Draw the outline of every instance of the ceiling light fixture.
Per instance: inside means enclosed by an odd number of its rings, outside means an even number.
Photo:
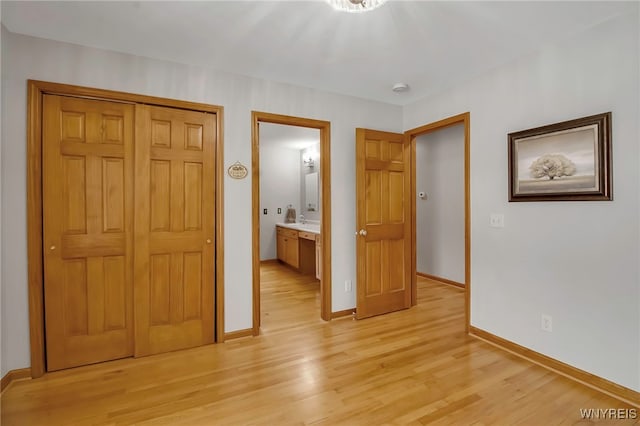
[[[369,11],[375,9],[384,4],[388,0],[325,0],[335,9],[341,11],[356,13]]]

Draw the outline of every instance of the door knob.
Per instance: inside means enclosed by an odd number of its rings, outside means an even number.
[[[364,236],[368,235],[367,234],[367,231],[365,229],[361,229],[359,232],[359,235]]]

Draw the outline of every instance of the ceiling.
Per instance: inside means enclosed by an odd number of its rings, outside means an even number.
[[[633,11],[633,3],[580,1],[557,2],[411,1],[393,0],[372,12],[357,14],[336,12],[322,0],[296,1],[140,1],[126,2],[66,1],[60,2],[6,1],[2,0],[1,22],[12,32],[204,67],[400,105],[406,104],[474,77],[558,39],[576,34],[615,16]],[[390,89],[397,82],[409,83],[410,92],[397,94]]]

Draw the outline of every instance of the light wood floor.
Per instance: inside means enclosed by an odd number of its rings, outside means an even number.
[[[279,332],[298,330],[311,326],[324,324],[320,317],[320,282],[313,276],[300,274],[279,263],[265,262],[261,266],[261,334],[268,335]]]
[[[263,334],[256,338],[249,337],[200,348],[138,359],[127,359],[48,374],[40,379],[13,383],[2,395],[2,425],[93,425],[116,424],[179,425],[280,425],[299,424],[332,425],[430,424],[439,425],[561,425],[592,424],[580,419],[579,408],[631,408],[620,402],[468,336],[464,334],[463,291],[419,278],[419,305],[409,310],[358,321],[347,318],[325,323],[319,320],[317,284],[283,267],[271,264],[263,270]],[[608,423],[618,425],[639,423],[630,419]]]

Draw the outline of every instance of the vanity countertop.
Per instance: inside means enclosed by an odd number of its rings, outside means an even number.
[[[320,234],[320,225],[313,223],[308,223],[302,224],[304,223],[295,222],[297,223],[276,223],[277,226],[283,227],[295,230],[313,233]]]

